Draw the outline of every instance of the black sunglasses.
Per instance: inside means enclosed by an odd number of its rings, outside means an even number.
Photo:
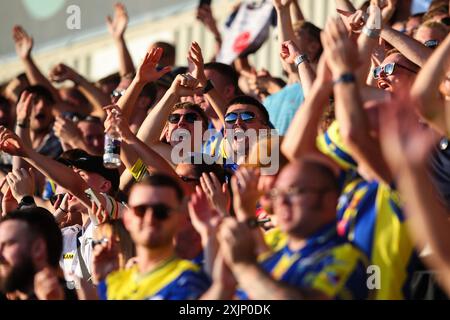
[[[424,45],[429,48],[434,48],[438,47],[439,43],[439,41],[435,40],[429,40],[425,42]]]
[[[66,194],[67,193],[64,193],[60,194],[55,194],[51,196],[49,200],[53,207],[55,204],[58,200],[63,198]]]
[[[178,124],[181,118],[183,117],[184,121],[185,121],[192,124],[193,123],[198,120],[198,118],[197,114],[193,113],[187,113],[185,114],[173,114],[169,115],[168,120],[169,123],[174,124]]]
[[[169,214],[173,209],[168,206],[164,204],[162,204],[144,205],[146,204],[138,206],[132,208],[132,209],[137,217],[143,218],[145,215],[148,209],[152,209],[152,213],[156,219],[162,221],[166,220],[169,216]]]
[[[256,117],[255,113],[249,111],[245,111],[240,113],[232,112],[225,115],[225,122],[232,124],[236,122],[239,117],[240,117],[241,120],[245,122],[249,122],[255,119]]]

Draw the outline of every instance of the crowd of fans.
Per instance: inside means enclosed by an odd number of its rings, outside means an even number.
[[[280,57],[285,77],[277,79],[266,70],[256,70],[244,56],[229,65],[213,61],[206,63],[199,43],[193,41],[187,54],[187,66],[175,66],[175,45],[162,42],[151,44],[145,56],[135,69],[124,36],[129,21],[125,6],[116,4],[114,16],[107,19],[107,26],[116,46],[120,71],[94,83],[67,65],[57,64],[46,77],[40,70],[32,57],[33,39],[20,25],[13,28],[13,42],[25,72],[3,85],[0,98],[1,200],[0,241],[0,299],[56,300],[233,299],[438,299],[450,296],[450,143],[450,69],[449,0],[433,0],[427,12],[414,15],[397,0],[370,0],[358,9],[348,0],[335,0],[338,10],[322,30],[305,19],[296,0],[272,0],[276,12]],[[104,136],[113,129],[121,134],[120,169],[105,168],[103,161]],[[213,34],[219,51],[223,39],[209,6],[201,6],[197,18]],[[268,173],[267,168],[275,162],[278,170]]]

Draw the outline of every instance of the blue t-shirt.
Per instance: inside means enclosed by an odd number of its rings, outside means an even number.
[[[266,98],[263,104],[266,108],[269,114],[271,122],[278,131],[281,136],[285,135],[289,126],[293,119],[300,105],[303,103],[304,99],[303,89],[299,83],[286,86],[278,92]]]

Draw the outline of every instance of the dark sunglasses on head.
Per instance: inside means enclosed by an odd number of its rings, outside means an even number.
[[[51,196],[49,200],[52,205],[53,206],[54,206],[56,202],[60,199],[64,199],[63,198],[65,195],[65,193],[61,193],[63,194],[55,194]]]
[[[169,214],[173,209],[168,206],[164,204],[155,204],[151,205],[143,205],[137,206],[132,208],[136,216],[143,218],[145,215],[148,209],[152,209],[152,213],[156,219],[162,221],[166,220],[169,216]]]
[[[374,79],[380,79],[383,72],[386,76],[392,75],[397,67],[400,67],[409,71],[413,73],[417,73],[416,71],[397,63],[389,63],[383,66],[379,66],[374,69],[373,74]]]
[[[226,114],[225,118],[225,122],[232,124],[236,122],[239,117],[240,117],[241,120],[245,122],[249,122],[255,119],[256,117],[256,115],[252,112],[247,111],[239,113],[233,112]]]
[[[178,124],[182,116],[184,120],[185,121],[189,123],[193,123],[198,120],[198,118],[197,114],[193,113],[179,114],[174,114],[176,113],[169,115],[168,119],[169,123],[174,124]]]

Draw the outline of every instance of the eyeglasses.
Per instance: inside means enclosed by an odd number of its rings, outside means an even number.
[[[250,122],[256,118],[256,117],[255,113],[247,111],[245,111],[240,113],[232,112],[225,115],[225,122],[230,124],[234,124],[240,116],[240,118],[241,120],[247,123],[248,122]]]
[[[287,197],[291,201],[294,197],[301,196],[305,195],[309,193],[322,194],[326,193],[332,190],[331,188],[323,188],[297,187],[293,187],[286,190],[275,189],[277,188],[272,189],[269,194],[271,198],[275,201],[280,199],[284,199]]]
[[[380,79],[383,72],[386,76],[392,75],[394,73],[396,65],[397,66],[403,68],[413,73],[417,73],[418,72],[407,67],[397,63],[389,63],[384,66],[379,66],[374,69],[373,74],[374,79]]]
[[[150,205],[143,204],[145,205],[135,206],[137,207],[132,207],[132,209],[135,215],[141,218],[143,218],[148,211],[148,209],[151,209],[153,214],[155,218],[161,221],[162,221],[166,220],[169,216],[170,212],[175,210],[164,204],[156,204]]]
[[[54,206],[56,202],[60,199],[63,199],[66,194],[67,193],[64,193],[60,194],[55,194],[51,196],[49,200],[52,205],[53,206]]]
[[[168,120],[169,123],[174,124],[178,124],[183,117],[184,122],[185,121],[192,124],[199,119],[196,113],[177,114],[173,113],[174,114],[169,115]]]
[[[424,45],[429,48],[434,48],[438,47],[439,43],[439,41],[437,40],[429,40],[425,42]]]
[[[114,98],[119,98],[123,96],[125,94],[126,90],[113,90],[112,94],[111,92],[111,97]]]
[[[65,118],[70,120],[75,123],[77,123],[83,121],[94,123],[102,124],[102,122],[100,118],[95,116],[89,116],[91,115],[85,116],[78,114],[73,114],[69,115],[69,114],[65,116]]]
[[[201,178],[189,177],[183,176],[179,176],[184,182],[189,183],[199,183],[200,179]]]

